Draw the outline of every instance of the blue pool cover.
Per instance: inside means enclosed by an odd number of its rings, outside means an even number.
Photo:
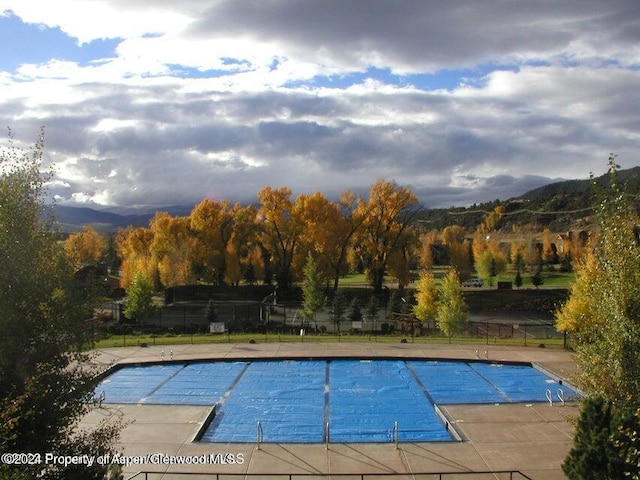
[[[434,404],[468,404],[545,402],[548,389],[555,395],[560,384],[531,366],[478,362],[405,360],[292,360],[226,361],[140,365],[121,368],[103,380],[96,388],[96,395],[103,394],[106,403],[133,403],[183,405],[215,405],[215,416],[201,437],[203,442],[256,442],[259,428],[263,442],[296,443],[320,443],[328,440],[332,442],[387,442],[393,440],[395,424],[400,441],[452,441],[446,424],[436,413]],[[571,389],[561,386],[567,399],[576,395]]]

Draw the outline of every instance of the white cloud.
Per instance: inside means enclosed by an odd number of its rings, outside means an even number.
[[[120,38],[114,57],[81,64],[68,58],[23,65],[15,72],[0,72],[0,114],[24,140],[34,137],[40,124],[47,127],[47,157],[58,164],[55,193],[67,201],[122,205],[191,203],[209,195],[251,201],[262,185],[289,185],[297,192],[319,190],[332,195],[346,188],[362,190],[381,176],[412,186],[430,206],[504,198],[548,179],[586,177],[590,171],[604,172],[608,153],[614,150],[625,168],[637,164],[640,63],[640,5],[634,1],[577,0],[554,4],[504,1],[455,3],[419,0],[381,2],[366,0],[313,2],[248,0],[244,1],[71,0],[23,2],[0,0],[0,12],[10,8],[25,21],[57,27],[82,43],[99,38]],[[421,77],[398,78],[398,74],[450,76],[447,86],[430,87]]]

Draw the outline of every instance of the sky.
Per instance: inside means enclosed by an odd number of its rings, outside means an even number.
[[[636,0],[401,0],[0,0],[0,116],[18,145],[34,144],[41,126],[45,127],[45,163],[54,165],[55,175],[48,187],[58,204],[102,208],[190,205],[208,197],[250,203],[263,186],[292,188],[293,196],[320,191],[332,199],[346,189],[365,196],[371,184],[382,178],[411,188],[426,208],[464,206],[496,199],[506,200],[550,182],[606,173],[608,154],[615,153],[622,169],[640,165],[640,2]]]

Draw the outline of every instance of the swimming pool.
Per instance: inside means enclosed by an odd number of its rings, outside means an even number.
[[[265,360],[197,362],[125,366],[102,380],[96,389],[96,394],[104,396],[105,403],[192,405],[215,405],[215,415],[198,437],[204,442],[256,442],[258,421],[263,442],[288,443],[321,443],[325,441],[347,443],[391,441],[397,433],[398,441],[445,442],[454,440],[449,423],[438,414],[436,404],[479,404],[547,402],[547,391],[556,391],[560,386],[558,382],[529,365],[479,362],[382,359],[368,360],[346,359],[323,360]],[[562,385],[563,393],[569,398],[576,392]]]

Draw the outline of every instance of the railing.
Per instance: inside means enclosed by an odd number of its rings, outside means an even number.
[[[564,392],[562,389],[558,389],[557,392],[557,397],[563,407],[565,404]],[[552,393],[550,389],[546,389],[546,396],[547,400],[552,407],[553,405],[553,398]]]
[[[346,480],[373,480],[383,477],[390,480],[435,480],[462,479],[466,477],[472,480],[534,480],[518,470],[500,470],[498,471],[468,471],[446,472],[402,473],[341,474],[316,474],[312,473],[300,474],[247,474],[243,473],[233,474],[223,474],[217,473],[205,474],[198,472],[182,472],[170,473],[141,471],[126,479],[129,480],[179,480],[183,478],[187,480],[192,476],[214,480],[234,480],[238,479],[253,480],[265,479],[276,480],[292,480],[323,479]]]
[[[263,441],[263,431],[262,426],[260,421],[258,421],[257,424],[257,449],[259,450],[261,449],[261,445]]]

